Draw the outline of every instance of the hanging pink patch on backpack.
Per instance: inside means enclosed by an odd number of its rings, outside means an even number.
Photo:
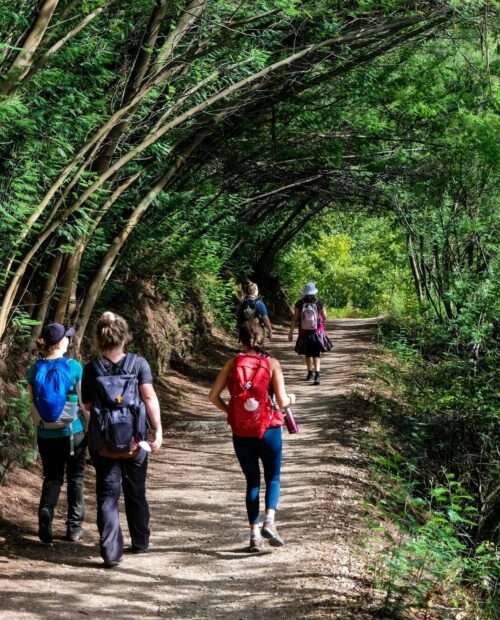
[[[231,427],[234,434],[241,437],[256,437],[261,438],[270,426],[280,426],[284,423],[281,413],[274,411],[268,393],[271,376],[269,358],[263,355],[250,353],[237,355],[228,377],[227,386],[231,397],[228,406],[228,423]]]

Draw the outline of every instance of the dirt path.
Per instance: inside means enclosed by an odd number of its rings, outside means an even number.
[[[365,320],[342,320],[329,324],[337,348],[323,359],[322,386],[306,385],[303,360],[294,354],[281,329],[270,347],[283,364],[288,389],[297,395],[296,413],[302,433],[292,436],[285,433],[282,497],[277,517],[286,545],[265,556],[245,553],[248,540],[244,502],[244,482],[232,450],[228,427],[219,423],[201,423],[209,432],[197,430],[192,424],[187,432],[177,431],[166,438],[164,452],[150,461],[149,496],[152,514],[152,552],[142,556],[126,556],[122,565],[111,571],[101,570],[90,487],[85,543],[77,546],[57,539],[51,548],[37,541],[34,530],[9,538],[0,547],[0,618],[18,619],[87,617],[94,618],[265,618],[370,618],[371,582],[360,546],[366,533],[362,520],[363,510],[360,496],[366,491],[367,473],[360,446],[366,423],[346,398],[354,384],[363,383],[362,368],[376,323]],[[194,412],[200,419],[221,421],[221,415],[203,400],[207,388],[201,384],[182,385],[179,379],[178,390],[186,395],[180,402],[184,419]],[[28,474],[17,497],[19,505],[3,506],[2,519],[11,523],[24,507],[31,519],[36,507],[40,479]],[[56,533],[64,534],[63,510],[59,510]]]

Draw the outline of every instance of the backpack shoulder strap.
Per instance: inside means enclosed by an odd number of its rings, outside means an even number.
[[[269,364],[266,357],[259,355],[258,356],[257,363],[251,377],[245,384],[252,383],[257,373],[260,369],[261,368],[265,368],[269,371],[270,370],[269,365]],[[254,357],[253,355],[250,357]],[[245,386],[241,386],[242,388]]]
[[[95,371],[97,376],[106,376],[109,374],[107,370],[104,366],[100,358],[96,357],[94,357],[91,361],[93,367]]]
[[[124,375],[125,374],[134,374],[133,372],[134,368],[137,358],[137,354],[131,353],[127,353],[122,367]]]

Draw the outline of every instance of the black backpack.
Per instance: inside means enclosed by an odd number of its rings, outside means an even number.
[[[257,304],[257,300],[248,298],[244,300],[241,304],[238,309],[237,315],[237,319],[238,325],[242,325],[244,322],[249,321],[256,318],[261,322],[262,316],[258,309]]]
[[[105,456],[125,456],[135,451],[139,442],[146,439],[147,421],[145,406],[140,397],[137,377],[133,371],[137,357],[135,354],[127,354],[122,366],[114,365],[109,371],[98,357],[91,360],[96,374],[96,394],[91,413],[88,438],[89,448],[98,452]]]

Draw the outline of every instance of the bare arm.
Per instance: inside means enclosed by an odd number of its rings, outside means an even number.
[[[322,309],[321,307],[320,315],[324,323],[327,319],[326,307],[323,305]]]
[[[274,395],[275,393],[276,400],[280,408],[284,408],[289,407],[294,404],[296,400],[294,394],[287,394],[286,391],[282,369],[278,361],[272,358],[270,361],[271,367],[271,379]]]
[[[269,318],[266,314],[263,318],[263,321],[268,331],[269,340],[270,339],[272,339],[272,326]]]
[[[288,340],[291,341],[293,340],[293,333],[299,316],[299,312],[298,308],[295,308],[294,311],[291,322],[288,336]]]
[[[153,428],[153,439],[150,443],[151,449],[153,453],[158,452],[162,444],[162,427],[160,413],[160,405],[156,393],[152,384],[143,384],[139,386],[139,393],[145,405],[147,414]]]
[[[228,412],[228,407],[226,402],[220,396],[226,386],[227,378],[230,370],[233,364],[233,360],[229,360],[224,366],[218,375],[209,393],[209,399],[217,408],[226,413]]]
[[[32,386],[28,384],[28,391],[30,398],[30,413],[34,426],[37,427],[40,425],[41,419],[34,405],[33,398],[33,393]]]
[[[78,381],[75,386],[75,391],[77,392],[78,398],[79,406],[84,415],[85,423],[85,427],[86,431],[88,429],[88,425],[90,418],[90,412],[87,408],[82,401],[81,392],[81,381]]]

